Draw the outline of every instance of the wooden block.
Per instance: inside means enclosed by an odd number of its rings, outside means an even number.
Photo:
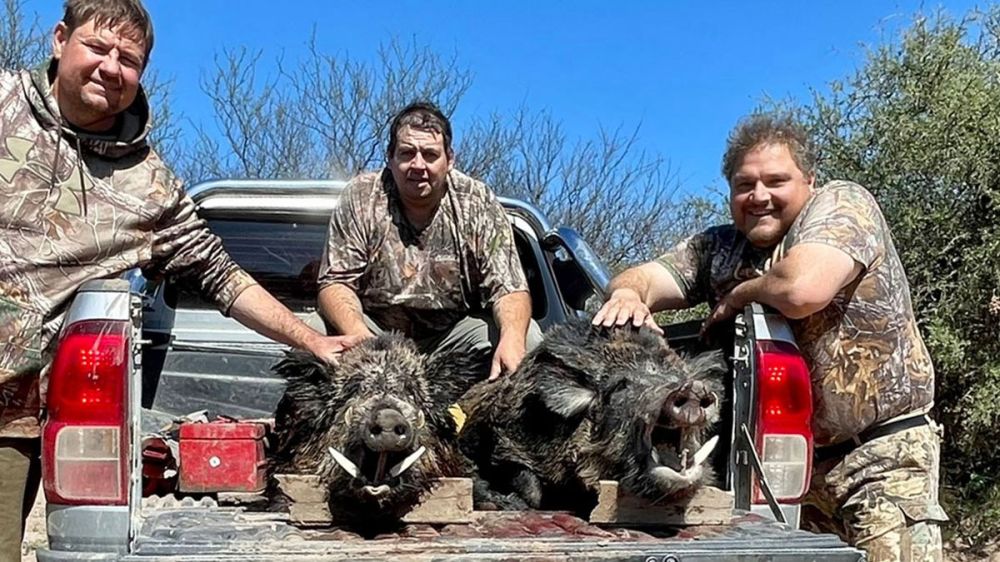
[[[412,523],[442,524],[451,523],[471,523],[473,509],[472,480],[468,478],[439,478],[436,486],[422,500],[419,504],[402,518],[403,522]]]
[[[731,521],[734,504],[734,499],[732,493],[713,487],[701,487],[691,497],[676,501],[665,500],[655,505],[648,499],[632,496],[621,491],[617,481],[600,481],[599,487],[598,504],[591,513],[589,522],[604,524],[661,525],[679,526],[725,524]]]
[[[289,498],[289,520],[294,524],[304,526],[327,526],[331,524],[332,518],[327,500],[328,494],[326,489],[320,485],[319,477],[315,475],[283,474],[274,474],[279,490]]]
[[[326,502],[298,502],[289,505],[289,520],[294,524],[305,526],[330,526],[333,522],[329,506]]]
[[[314,475],[286,474],[275,474],[274,477],[278,481],[279,489],[293,502],[327,502],[327,490],[322,487],[318,476]]]
[[[401,519],[407,523],[442,524],[471,522],[473,513],[472,480],[468,478],[441,478],[428,494],[408,513]],[[275,474],[279,488],[289,499],[289,518],[293,523],[306,526],[322,526],[334,523],[329,507],[327,491],[320,484],[318,475]]]

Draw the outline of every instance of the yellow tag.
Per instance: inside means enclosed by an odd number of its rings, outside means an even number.
[[[456,426],[456,432],[461,432],[466,420],[466,415],[465,413],[458,404],[454,404],[449,407],[447,411],[452,417],[455,422]]]

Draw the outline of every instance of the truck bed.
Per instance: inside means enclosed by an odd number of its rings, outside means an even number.
[[[596,527],[572,515],[559,512],[480,512],[472,524],[435,526],[411,524],[369,539],[344,529],[299,529],[287,523],[287,514],[254,512],[242,507],[201,506],[147,510],[134,542],[133,553],[122,560],[144,561],[157,560],[218,561],[313,560],[591,560],[595,561],[632,560],[675,562],[698,560],[731,561],[861,561],[861,554],[832,536],[791,530],[786,526],[748,514],[735,516],[729,525],[648,530]]]

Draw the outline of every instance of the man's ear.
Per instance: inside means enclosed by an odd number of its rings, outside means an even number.
[[[812,173],[808,175],[808,184],[809,190],[811,193],[815,191],[815,182],[816,178],[815,173]]]
[[[52,41],[52,47],[53,57],[58,60],[60,58],[65,45],[69,38],[70,33],[65,23],[60,21],[53,30]]]

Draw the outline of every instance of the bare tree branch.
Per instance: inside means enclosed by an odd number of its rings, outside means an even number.
[[[47,35],[38,24],[37,17],[29,19],[23,10],[25,1],[21,0],[4,0],[2,10],[3,16],[0,20],[0,68],[9,69],[27,68],[40,63],[48,56],[48,50]]]
[[[277,72],[269,77],[259,74],[262,52],[225,51],[216,58],[215,70],[202,80],[202,87],[215,107],[214,127],[198,126],[198,141],[185,168],[191,178],[228,177],[272,178],[347,177],[384,165],[388,119],[406,104],[420,98],[436,102],[446,114],[453,114],[471,84],[471,73],[459,65],[455,57],[445,58],[424,47],[394,40],[382,46],[371,64],[344,54],[331,55],[321,52],[313,35],[302,60],[290,65],[279,59]],[[614,270],[651,257],[713,218],[711,202],[703,199],[683,199],[677,195],[678,183],[665,158],[639,150],[639,127],[601,130],[592,138],[568,141],[562,126],[549,112],[534,112],[522,107],[508,114],[495,113],[464,127],[456,150],[461,170],[482,179],[501,194],[522,197],[539,207],[555,224],[575,226]]]

